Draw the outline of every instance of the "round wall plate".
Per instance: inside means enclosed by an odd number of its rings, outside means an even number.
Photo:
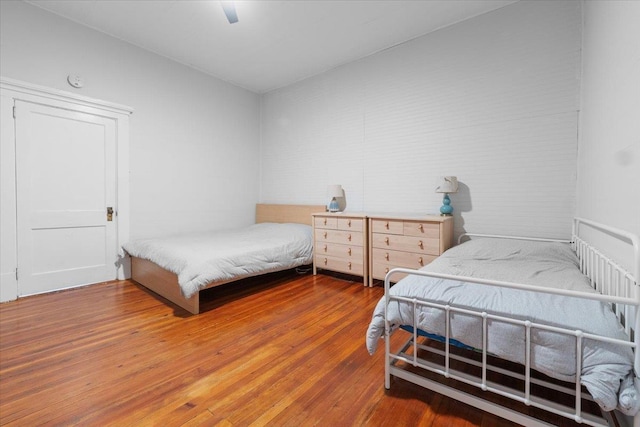
[[[83,78],[79,75],[73,74],[69,74],[67,78],[69,84],[74,87],[77,88],[82,88],[84,84],[84,82]]]

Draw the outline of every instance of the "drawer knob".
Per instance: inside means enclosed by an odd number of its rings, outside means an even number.
[[[351,234],[349,234],[347,239],[349,240],[347,241],[351,241],[352,239],[352,238]]]
[[[326,230],[323,234],[323,236],[326,240],[327,236],[327,234]]]
[[[324,258],[324,265],[327,265],[328,261],[328,259],[326,258]]]
[[[327,252],[328,247],[327,246],[325,243],[323,250],[325,251],[323,252]]]
[[[423,258],[421,257],[420,256],[418,261],[420,266],[424,266]]]
[[[385,244],[387,244],[388,246],[389,242],[389,238],[387,237],[385,237]]]
[[[349,219],[347,223],[348,226],[351,227],[351,220]]]
[[[327,223],[327,218],[324,218],[323,221],[323,225],[326,225]]]
[[[389,272],[389,268],[387,268],[389,267],[385,268],[385,274]]]
[[[424,229],[423,224],[419,224],[418,228],[420,232],[421,230],[421,233]]]
[[[390,226],[388,220],[385,224],[385,228],[388,230]]]
[[[352,249],[350,248],[349,247],[347,251],[348,255],[351,255],[352,253]]]
[[[422,250],[424,247],[423,242],[420,240],[418,244],[418,245]]]
[[[384,257],[386,261],[387,260],[388,262],[389,258],[389,253],[385,253]]]
[[[352,263],[350,262],[349,261],[348,266],[348,267],[350,271],[352,267]]]

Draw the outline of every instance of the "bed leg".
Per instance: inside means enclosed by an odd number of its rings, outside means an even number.
[[[390,380],[391,380],[389,371],[388,360],[387,363],[385,365],[385,389],[389,390],[391,385],[390,384]]]
[[[389,329],[388,325],[386,326],[385,335],[385,387],[388,391],[390,388],[390,383],[391,379],[390,368],[391,361],[390,354],[390,336]]]

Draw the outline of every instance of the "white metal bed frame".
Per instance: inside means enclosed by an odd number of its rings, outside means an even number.
[[[634,370],[637,382],[640,371],[640,332],[640,315],[636,315],[640,304],[640,294],[637,281],[640,276],[640,240],[637,235],[585,219],[574,218],[571,244],[578,257],[582,273],[589,277],[592,286],[599,293],[586,293],[506,282],[434,273],[401,268],[392,269],[385,277],[385,388],[390,389],[392,375],[514,422],[527,426],[542,426],[550,424],[517,411],[405,369],[402,365],[417,367],[511,399],[590,426],[605,426],[615,422],[609,414],[603,414],[602,418],[582,411],[582,400],[591,398],[581,387],[582,339],[591,339],[631,347],[634,352]],[[592,299],[610,303],[625,330],[628,340],[620,340],[552,326],[493,315],[482,311],[472,310],[415,299],[389,295],[390,280],[394,273],[411,274],[548,293]],[[562,385],[533,377],[530,364],[531,350],[531,329],[538,329],[576,336],[576,377],[575,384]],[[389,303],[393,300],[403,301],[413,304],[414,315],[418,306],[430,306],[447,312],[445,330],[444,351],[418,342],[418,316],[414,316],[413,331],[410,338],[395,352],[391,352],[390,336],[393,332],[387,313]],[[488,363],[487,342],[487,322],[491,319],[524,326],[526,349],[524,375]],[[482,318],[483,323],[481,361],[451,353],[450,324],[451,313],[462,313]],[[580,237],[580,230],[585,226],[629,244],[633,251],[633,275],[608,258]],[[531,393],[531,384],[572,395],[574,402],[573,407],[558,404]],[[488,380],[487,373],[496,373],[514,378],[523,383],[523,390],[515,389]],[[474,366],[482,371],[478,377],[451,367],[451,360]],[[465,236],[509,238],[544,241],[557,241],[561,240],[467,234],[459,237],[459,242]],[[419,351],[435,354],[443,362],[435,363],[419,356]],[[633,426],[640,427],[640,414],[633,417]]]

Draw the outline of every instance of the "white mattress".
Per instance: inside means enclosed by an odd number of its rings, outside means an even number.
[[[132,256],[149,260],[176,274],[184,296],[188,298],[211,282],[237,279],[291,268],[311,263],[313,244],[311,226],[291,223],[262,223],[239,229],[198,233],[162,238],[133,240],[123,245],[123,249]]]
[[[598,334],[625,340],[625,334],[608,304],[590,300],[411,275],[400,281],[390,289],[391,294],[418,298],[465,308],[479,308],[490,313]],[[423,269],[433,272],[576,290],[595,293],[585,276],[579,272],[577,258],[568,245],[559,243],[530,242],[501,239],[480,239],[467,242],[451,249]],[[630,348],[585,340],[583,352],[582,383],[587,387],[594,398],[606,411],[617,407],[620,384],[632,375],[633,355]],[[575,338],[538,330],[532,333],[532,368],[560,380],[575,381]],[[518,326],[490,321],[488,351],[496,356],[519,363],[524,363],[524,329]],[[472,348],[482,348],[481,318],[455,314],[451,320],[451,337]],[[418,315],[418,328],[428,333],[444,336],[444,315],[442,311],[421,306]],[[375,351],[380,337],[384,335],[384,297],[375,309],[366,337],[367,350],[371,353]],[[413,325],[413,310],[410,304],[392,301],[389,307],[391,325]]]

